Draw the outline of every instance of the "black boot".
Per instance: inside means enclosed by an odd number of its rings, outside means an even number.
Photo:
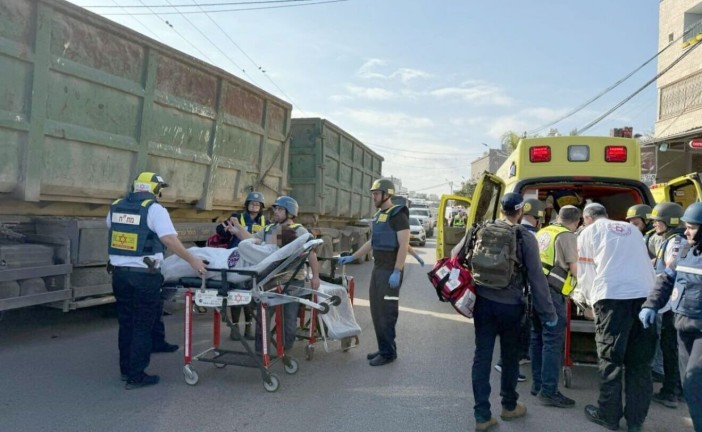
[[[241,340],[241,336],[239,331],[238,330],[238,324],[233,324],[230,331],[230,339],[234,341],[238,341]]]
[[[252,323],[250,322],[246,322],[245,327],[244,338],[247,340],[254,340],[254,337],[252,327]]]

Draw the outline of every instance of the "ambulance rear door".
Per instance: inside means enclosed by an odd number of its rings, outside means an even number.
[[[481,176],[476,186],[472,199],[472,203],[468,217],[467,226],[469,227],[474,224],[489,220],[494,220],[499,218],[499,204],[501,196],[505,193],[505,183],[497,176],[488,172],[484,172]]]
[[[457,227],[451,226],[450,221],[454,215],[454,212],[458,212],[461,207],[468,211],[471,206],[472,199],[464,196],[456,195],[442,195],[439,206],[436,223],[437,228],[436,241],[436,260],[449,256],[452,249],[464,237],[467,226]]]
[[[695,172],[670,180],[667,184],[667,192],[666,201],[676,202],[684,208],[686,208],[693,203],[700,200],[702,196],[701,183],[699,173]]]

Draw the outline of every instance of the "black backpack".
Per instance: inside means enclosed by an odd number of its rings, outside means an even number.
[[[510,286],[515,277],[521,277],[521,263],[517,256],[517,250],[520,246],[521,234],[519,225],[511,225],[501,220],[495,220],[473,225],[471,238],[466,241],[464,254],[466,264],[470,270],[475,284],[495,289],[504,289]]]

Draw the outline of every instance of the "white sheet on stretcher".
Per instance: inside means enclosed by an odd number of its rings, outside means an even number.
[[[190,253],[209,262],[208,268],[220,268],[229,269],[229,257],[236,249],[241,257],[233,268],[237,269],[260,272],[266,269],[272,264],[304,251],[307,246],[306,243],[313,237],[309,234],[299,237],[281,249],[274,245],[266,244],[257,245],[252,241],[246,240],[239,243],[239,248],[229,249],[206,247],[202,248],[194,247],[187,249]],[[176,281],[184,277],[197,277],[198,275],[186,261],[175,255],[171,255],[163,261],[161,268],[165,281]],[[250,277],[231,273],[226,276],[228,281],[235,282],[246,281]],[[209,271],[206,278],[221,280],[221,273]]]
[[[333,339],[339,340],[346,337],[358,336],[361,332],[361,328],[356,322],[353,310],[347,291],[343,286],[322,282],[318,291],[331,295],[337,295],[341,300],[340,304],[336,307],[332,306],[326,314],[319,314],[327,328],[326,335]]]

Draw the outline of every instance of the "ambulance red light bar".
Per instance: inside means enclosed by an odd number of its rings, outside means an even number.
[[[529,154],[530,162],[551,162],[551,150],[550,146],[535,146],[529,148]]]
[[[627,162],[627,148],[624,146],[605,146],[605,162]]]

